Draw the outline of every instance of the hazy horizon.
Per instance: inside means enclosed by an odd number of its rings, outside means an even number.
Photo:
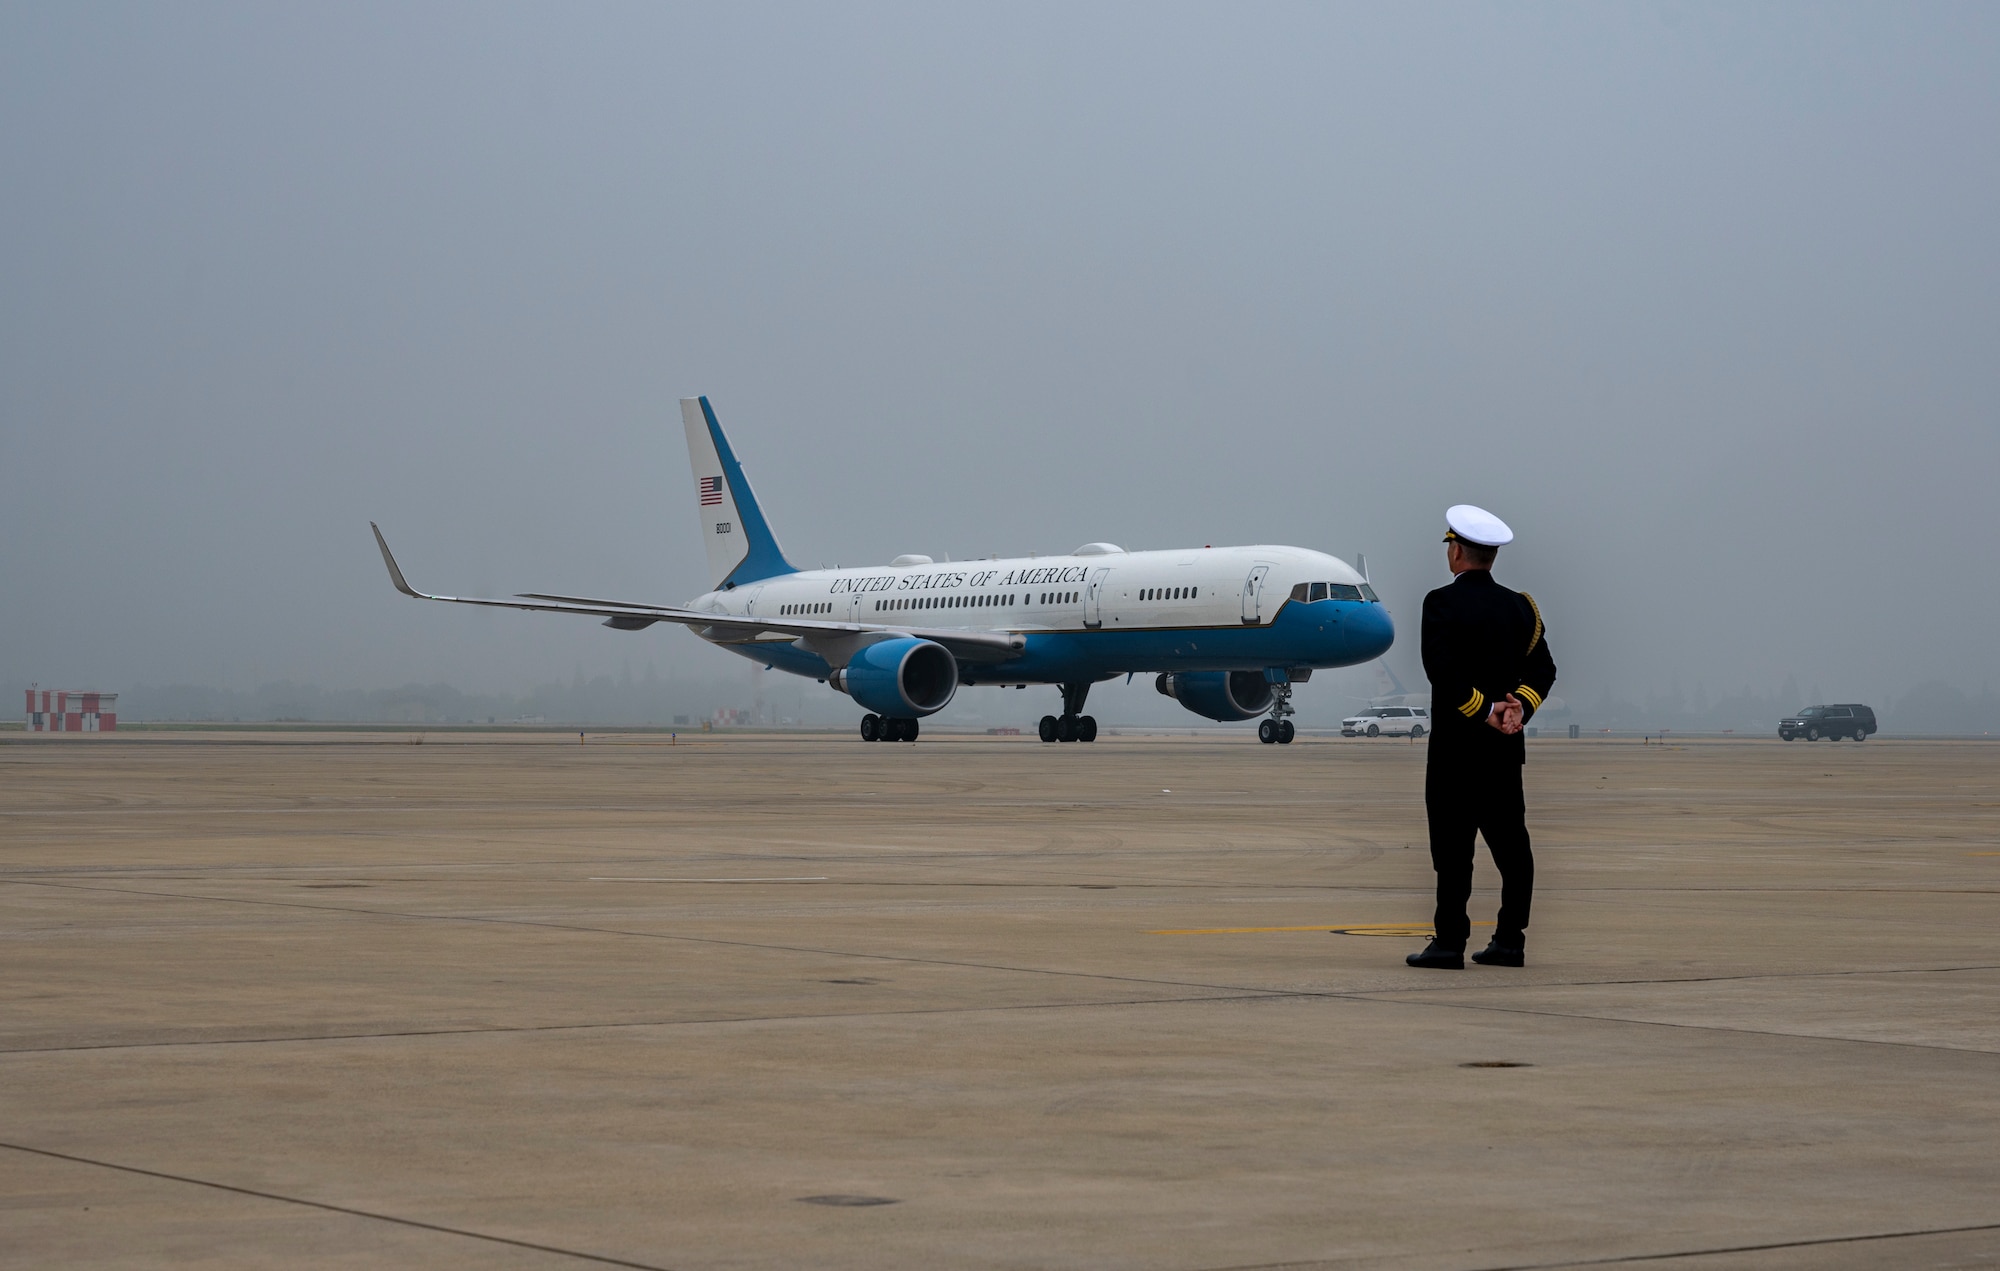
[[[590,8],[452,4],[0,6],[0,529],[0,672],[22,687],[311,684],[345,692],[433,682],[494,696],[655,663],[664,676],[731,688],[747,665],[673,628],[619,634],[586,620],[419,605],[391,592],[366,525],[379,520],[416,585],[465,595],[544,590],[675,603],[707,587],[675,398],[709,393],[789,553],[801,564],[1060,551],[1097,539],[1135,548],[1282,541],[1367,560],[1399,624],[1390,665],[1420,689],[1414,626],[1423,592],[1446,581],[1438,539],[1446,504],[1480,502],[1517,529],[1497,573],[1541,600],[1567,701],[1776,694],[1788,680],[1836,700],[1892,701],[1931,681],[1987,693],[2000,601],[1977,565],[2000,451],[1999,12],[1983,5],[1634,7],[1161,6]],[[1325,684],[1327,706],[1373,674],[1359,667]]]

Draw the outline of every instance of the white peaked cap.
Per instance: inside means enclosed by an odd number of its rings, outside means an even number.
[[[1449,531],[1447,541],[1454,538],[1482,546],[1498,547],[1510,544],[1514,536],[1510,527],[1498,517],[1475,505],[1459,504],[1447,509],[1445,517]]]

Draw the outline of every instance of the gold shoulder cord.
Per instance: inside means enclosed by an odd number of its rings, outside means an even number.
[[[1534,615],[1534,626],[1533,633],[1527,647],[1526,652],[1531,653],[1536,645],[1541,641],[1544,631],[1544,624],[1537,605],[1532,595],[1522,592],[1522,597],[1529,603]]]

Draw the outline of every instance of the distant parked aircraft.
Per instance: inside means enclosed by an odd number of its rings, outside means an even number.
[[[1385,660],[1377,660],[1378,686],[1382,691],[1366,700],[1369,708],[1393,707],[1428,707],[1430,700],[1429,692],[1411,692],[1400,680]]]

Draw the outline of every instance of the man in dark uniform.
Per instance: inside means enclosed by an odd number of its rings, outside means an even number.
[[[1414,967],[1462,969],[1469,927],[1466,905],[1471,891],[1475,834],[1483,835],[1503,883],[1495,936],[1473,961],[1488,965],[1522,967],[1533,886],[1533,860],[1526,826],[1522,773],[1525,758],[1524,727],[1553,685],[1556,674],[1538,607],[1531,597],[1497,584],[1490,571],[1499,547],[1512,541],[1512,532],[1498,517],[1468,504],[1447,509],[1447,559],[1455,581],[1426,595],[1422,623],[1422,659],[1432,687],[1432,731],[1428,753],[1425,799],[1437,892],[1433,939],[1425,950],[1405,959]]]

